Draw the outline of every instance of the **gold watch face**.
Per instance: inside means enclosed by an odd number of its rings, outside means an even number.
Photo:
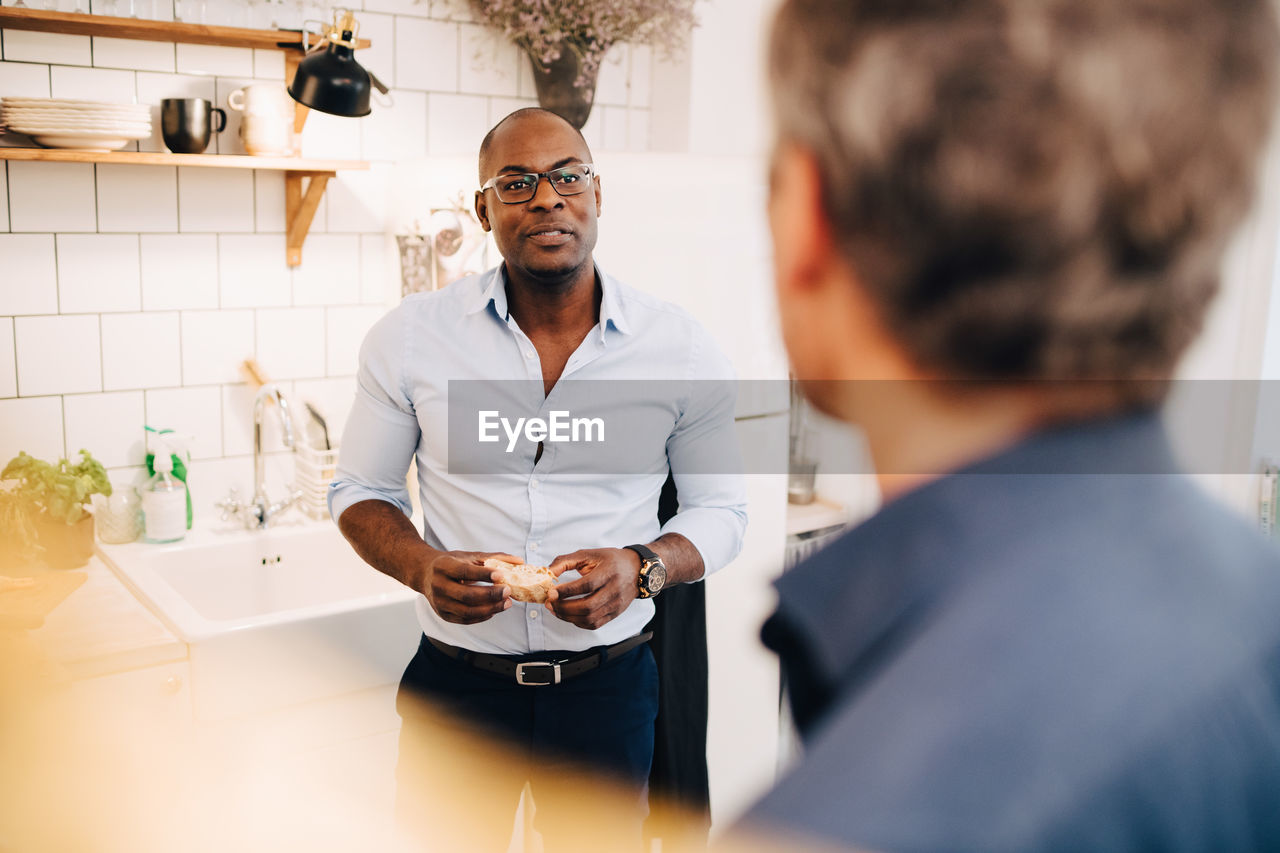
[[[648,570],[645,574],[644,583],[646,593],[650,596],[657,594],[665,585],[667,576],[667,572],[664,564],[659,561],[654,561],[648,564]]]

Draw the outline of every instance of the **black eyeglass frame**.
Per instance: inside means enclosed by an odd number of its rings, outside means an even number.
[[[571,197],[585,193],[598,175],[593,163],[574,163],[543,172],[533,173],[503,173],[492,178],[480,188],[480,193],[493,188],[498,201],[504,204],[526,204],[536,196],[539,182],[545,177],[558,196]],[[502,198],[496,186],[499,180],[524,178],[531,180],[532,188],[529,197],[515,201],[508,201]],[[551,176],[565,171],[585,169],[583,188],[575,192],[563,192]]]

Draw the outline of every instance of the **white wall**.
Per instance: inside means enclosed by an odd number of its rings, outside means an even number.
[[[394,233],[475,183],[474,171],[445,169],[429,194],[407,198],[396,181],[397,164],[472,161],[484,132],[507,111],[536,103],[528,63],[520,52],[472,21],[464,0],[367,0],[357,18],[373,46],[357,56],[393,89],[394,105],[357,120],[311,113],[303,137],[303,155],[372,161],[368,172],[342,172],[329,186],[303,250],[303,265],[291,271],[285,264],[284,192],[281,172],[220,169],[0,162],[0,464],[22,450],[50,459],[87,447],[107,464],[117,482],[135,479],[141,472],[143,423],[185,433],[193,456],[192,493],[205,511],[234,484],[247,491],[251,477],[250,391],[237,370],[243,358],[255,356],[270,376],[328,413],[330,424],[340,430],[351,395],[356,352],[365,330],[400,293]],[[163,97],[199,95],[225,106],[228,93],[247,82],[283,80],[282,53],[0,30],[0,95],[92,99],[153,104],[157,134],[135,147],[160,151],[158,104]],[[605,60],[586,137],[601,152],[647,149],[649,133],[651,50],[620,45]],[[210,147],[210,153],[241,153],[236,112],[229,111],[229,127]],[[221,0],[210,6],[210,23],[247,6]],[[290,458],[272,459],[275,489],[289,478]],[[4,136],[0,145],[30,145],[26,138]],[[162,17],[172,17],[172,3],[160,3]]]

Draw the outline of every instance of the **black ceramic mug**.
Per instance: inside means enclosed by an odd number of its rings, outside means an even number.
[[[165,144],[171,152],[194,154],[205,152],[212,135],[225,129],[227,119],[225,111],[215,107],[207,100],[199,98],[173,98],[161,100],[161,128]],[[217,126],[213,126],[211,118],[218,118]]]

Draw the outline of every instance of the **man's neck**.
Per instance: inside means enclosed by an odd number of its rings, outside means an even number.
[[[557,336],[576,333],[584,334],[598,322],[601,297],[593,264],[588,264],[572,278],[559,282],[532,281],[514,273],[508,268],[506,272],[508,309],[523,331],[532,338],[543,334]]]

